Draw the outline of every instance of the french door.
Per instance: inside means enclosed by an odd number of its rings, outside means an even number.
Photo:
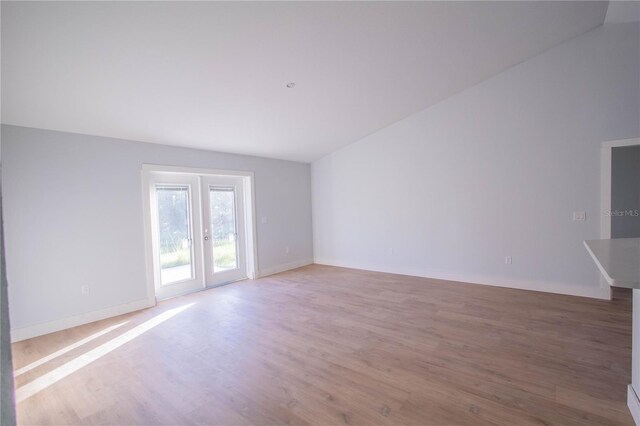
[[[245,236],[243,183],[241,178],[231,177],[203,177],[204,221],[205,273],[206,282],[208,286],[214,286],[246,278],[246,240]]]
[[[201,216],[199,212],[201,203],[199,180],[198,176],[170,174],[151,175],[150,184],[152,237],[154,248],[154,276],[157,298],[162,299],[187,293],[202,288],[203,278],[202,254],[203,250],[202,243],[198,237],[201,226]]]
[[[163,299],[247,278],[243,182],[242,177],[202,176],[172,173],[157,173],[150,176],[149,183],[155,288],[157,298]]]

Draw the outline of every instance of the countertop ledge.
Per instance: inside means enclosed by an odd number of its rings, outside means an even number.
[[[584,245],[608,283],[612,286],[619,287],[640,289],[640,238],[620,238],[618,239],[590,240],[584,241]]]

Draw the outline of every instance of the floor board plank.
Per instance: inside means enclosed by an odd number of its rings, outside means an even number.
[[[253,281],[246,281],[162,302],[156,307],[13,344],[15,368],[19,369],[111,326],[125,324],[16,377],[18,389],[49,373],[54,379],[17,405],[19,424],[99,424],[338,425],[455,425],[478,424],[523,425],[633,424],[626,405],[626,388],[631,376],[631,293],[619,291],[612,302],[512,289],[467,284],[316,265],[310,266]],[[154,326],[65,377],[55,378],[91,351],[101,352],[125,333],[139,330],[155,322]],[[158,317],[192,304],[160,323]]]

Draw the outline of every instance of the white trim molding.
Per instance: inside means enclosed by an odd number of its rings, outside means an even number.
[[[259,272],[258,277],[261,278],[283,272],[298,268],[309,265],[314,263],[313,259],[304,259],[300,260],[264,269],[261,269]]]
[[[636,425],[640,425],[640,401],[636,393],[631,384],[628,385],[627,400],[627,404],[634,421]]]
[[[316,264],[342,267],[402,275],[472,284],[487,285],[491,286],[525,290],[584,297],[606,300],[610,300],[610,289],[608,285],[604,288],[598,287],[590,287],[572,283],[568,283],[522,280],[507,277],[463,274],[445,271],[421,270],[398,268],[383,269],[372,265],[362,265],[353,263],[336,261],[329,259],[314,259]]]
[[[156,302],[155,297],[153,297],[107,308],[57,320],[11,330],[11,334],[12,342],[16,342],[47,334],[63,330],[128,313],[155,306]]]

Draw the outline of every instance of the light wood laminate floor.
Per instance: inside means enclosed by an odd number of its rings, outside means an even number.
[[[162,302],[157,307],[13,344],[19,398],[17,407],[19,424],[180,424],[261,425],[284,424],[348,425],[561,424],[633,424],[625,403],[631,365],[631,301],[629,293],[619,293],[614,302],[313,265],[254,281],[246,281]],[[109,331],[75,347],[69,346],[105,330]],[[58,351],[64,352],[38,365],[31,364]]]

